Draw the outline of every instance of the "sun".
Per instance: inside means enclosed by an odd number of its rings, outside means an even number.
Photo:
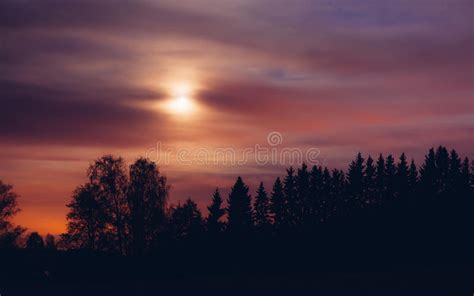
[[[168,98],[158,105],[162,110],[172,115],[176,119],[190,119],[195,117],[200,109],[199,103],[197,101],[194,97],[195,95],[195,91],[191,84],[182,82],[180,83],[176,83],[170,84],[168,93],[169,93]]]
[[[169,106],[168,106],[170,111],[177,114],[187,114],[191,113],[194,109],[194,105],[192,101],[189,97],[184,95],[181,95],[174,98],[170,101]]]

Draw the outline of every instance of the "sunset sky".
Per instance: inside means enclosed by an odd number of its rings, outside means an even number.
[[[267,135],[272,132],[280,132],[283,141],[277,148],[319,149],[318,163],[333,168],[344,168],[358,151],[377,156],[379,152],[398,154],[404,151],[420,163],[428,148],[442,144],[458,150],[462,156],[474,157],[474,2],[470,0],[323,0],[305,1],[255,0],[143,1],[47,0],[1,0],[0,5],[0,179],[14,186],[22,211],[14,221],[32,230],[57,234],[65,230],[67,204],[76,185],[86,182],[86,169],[93,160],[104,154],[123,156],[129,163],[159,146],[179,150],[231,148],[239,154],[246,148],[257,144],[268,147]],[[287,163],[260,165],[253,160],[241,165],[223,164],[185,164],[173,159],[166,163],[157,162],[172,186],[171,197],[172,204],[191,196],[204,209],[217,185],[226,193],[237,175],[241,175],[255,193],[257,181],[263,180],[269,191],[275,176],[283,174]]]

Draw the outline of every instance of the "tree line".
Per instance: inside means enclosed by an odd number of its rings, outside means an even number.
[[[272,241],[276,238],[300,237],[314,241],[328,233],[334,232],[348,236],[356,234],[368,242],[374,237],[364,236],[366,229],[372,229],[371,234],[392,231],[391,235],[400,240],[409,240],[413,243],[421,236],[425,240],[435,239],[437,244],[449,244],[461,247],[471,241],[473,236],[474,172],[474,163],[467,158],[462,159],[455,150],[450,151],[441,146],[436,149],[430,149],[420,167],[416,166],[414,160],[409,161],[403,152],[396,160],[392,155],[364,158],[359,152],[346,171],[318,166],[309,167],[303,163],[299,168],[288,167],[284,178],[277,177],[269,191],[261,182],[252,198],[249,188],[241,177],[237,177],[225,202],[218,188],[214,191],[208,207],[208,214],[205,218],[195,202],[189,199],[175,206],[168,205],[170,186],[154,162],[141,157],[128,167],[122,158],[106,155],[94,161],[87,170],[87,182],[76,188],[68,205],[67,232],[61,235],[57,244],[60,249],[82,249],[126,255],[138,255],[151,254],[165,244],[195,242],[197,238],[203,244],[227,239]],[[11,244],[25,231],[20,227],[15,227],[8,221],[18,210],[16,196],[10,185],[0,183],[0,235],[3,246]],[[34,249],[57,246],[53,238],[48,237],[46,244],[37,233],[32,233],[27,240],[28,247]],[[369,218],[371,223],[363,224]]]

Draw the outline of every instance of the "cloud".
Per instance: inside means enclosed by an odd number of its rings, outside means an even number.
[[[0,134],[3,143],[44,144],[91,146],[99,145],[112,146],[121,146],[140,145],[149,141],[143,137],[143,133],[136,133],[137,129],[149,133],[154,132],[160,121],[159,115],[151,110],[137,109],[123,104],[123,99],[147,97],[149,94],[129,89],[119,88],[101,93],[89,94],[67,89],[50,89],[37,86],[6,81],[0,81],[2,114],[0,118]]]

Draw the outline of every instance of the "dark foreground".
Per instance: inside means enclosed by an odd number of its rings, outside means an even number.
[[[34,280],[17,280],[6,283],[2,283],[0,292],[2,296],[17,295],[174,295],[204,295],[208,294],[231,295],[273,295],[277,294],[294,295],[435,295],[470,295],[474,293],[473,285],[474,273],[454,271],[398,271],[396,272],[328,272],[277,274],[218,274],[170,276],[152,279],[139,279],[115,281],[111,280],[74,281]]]

